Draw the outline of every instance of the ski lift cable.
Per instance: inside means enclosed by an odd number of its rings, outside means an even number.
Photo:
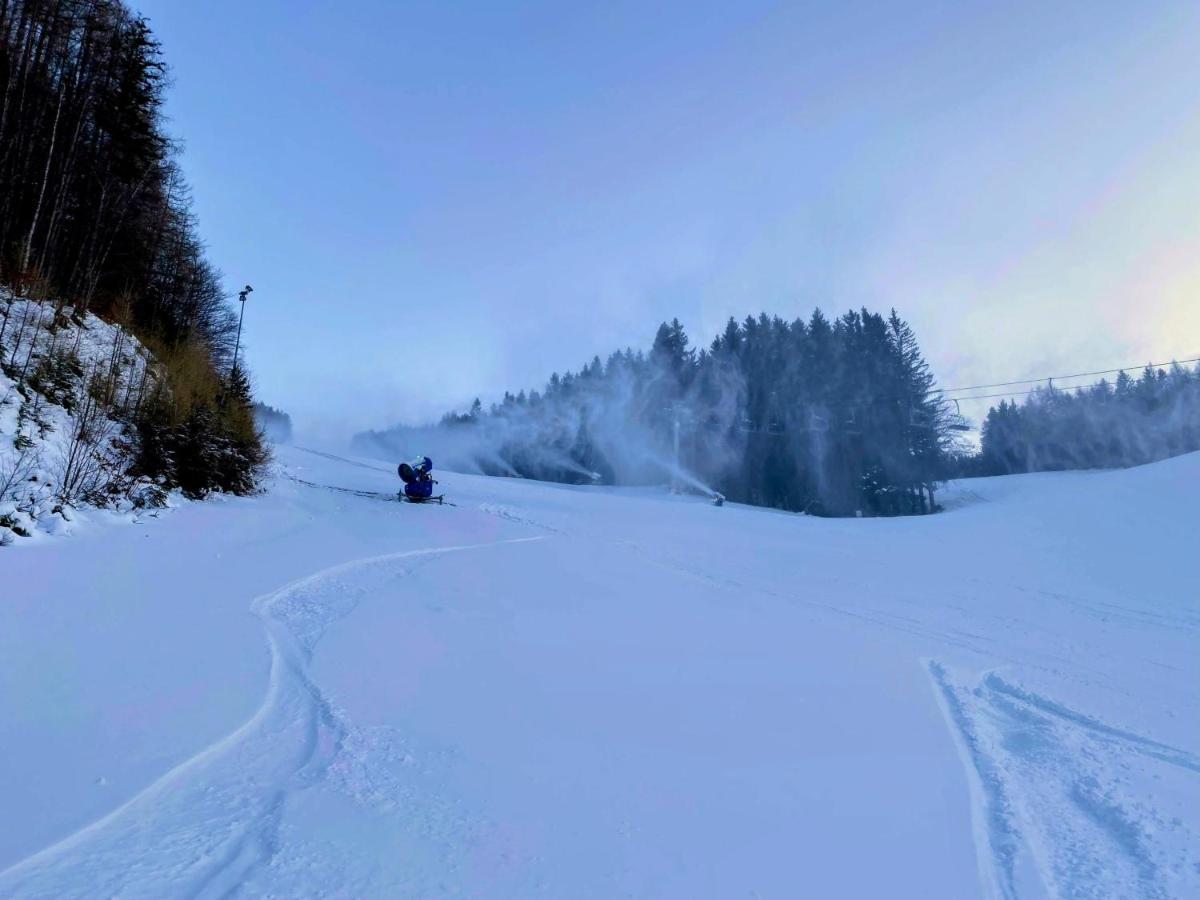
[[[955,414],[962,417],[960,402],[1023,396],[1041,393],[1048,391],[1064,393],[1092,388],[1094,384],[1089,383],[1084,384],[1064,386],[1052,385],[1048,388],[1040,385],[1029,390],[1012,391],[962,397],[944,397],[945,401],[955,405]],[[851,410],[868,406],[878,403],[881,398],[873,398],[853,404],[849,407]],[[747,433],[767,433],[767,429],[744,428],[738,429]],[[943,393],[940,391],[932,391],[931,394]],[[885,401],[895,398],[885,397]],[[1182,360],[1186,363],[1192,360]],[[1057,379],[1046,379],[1052,381]]]
[[[1190,363],[1200,362],[1200,354],[1194,357],[1166,362],[1142,364],[1104,370],[989,384],[949,388],[932,388],[924,393],[880,394],[861,396],[849,404],[849,408],[861,408],[882,403],[912,401],[913,397],[931,397],[940,396],[947,402],[989,399],[1030,395],[1045,389],[1041,386],[1023,390],[954,397],[948,395],[960,392],[1010,386],[1051,384],[1054,389],[1060,391],[1069,391],[1094,386],[1090,384],[1060,386],[1052,382],[1074,378],[1104,375],[1145,368],[1159,369],[1176,364],[1182,365]]]
[[[1004,392],[945,399],[966,402],[966,401],[998,398],[1023,396],[1045,392],[1049,390],[1056,392],[1066,392],[1087,389],[1095,386],[1092,384],[1082,384],[1062,387],[1055,385],[1050,388],[1041,386],[1027,390]]]
[[[977,385],[931,390],[930,393],[953,393],[999,387],[1005,387],[1051,381],[1064,380],[1081,377],[1090,377],[1111,374],[1147,367],[1156,369],[1175,364],[1184,364],[1196,362],[1200,362],[1200,355],[1192,358],[1166,362],[1142,364],[1097,371],[1047,377],[1025,379],[999,383]]]
[[[1186,359],[1177,359],[1166,362],[1139,364],[1116,368],[1048,377],[1024,379],[1005,382],[946,388],[932,388],[924,393],[875,395],[860,397],[849,405],[850,409],[859,409],[883,403],[902,402],[907,398],[911,404],[913,397],[926,397],[939,396],[947,402],[955,402],[957,414],[961,416],[961,410],[957,405],[957,401],[972,401],[1025,396],[1045,391],[1040,383],[1045,382],[1054,390],[1064,392],[1089,388],[1092,384],[1061,386],[1053,385],[1055,381],[1106,375],[1144,368],[1159,369],[1169,366],[1200,362],[1200,354]],[[1018,386],[1029,384],[1040,385],[1031,389],[955,397],[946,395],[991,388]],[[744,428],[738,429],[748,433],[768,433],[768,429]],[[769,431],[774,436],[779,436],[780,432]]]

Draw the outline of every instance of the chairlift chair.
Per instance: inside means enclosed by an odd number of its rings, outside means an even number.
[[[966,424],[965,419],[962,414],[960,405],[958,399],[949,398],[954,403],[956,412],[954,420],[948,426],[952,430],[967,432],[972,430],[970,426]]]

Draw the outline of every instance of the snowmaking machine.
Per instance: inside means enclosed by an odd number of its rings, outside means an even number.
[[[418,503],[435,502],[439,504],[443,503],[444,495],[434,495],[433,488],[438,482],[431,477],[432,463],[430,457],[424,456],[412,462],[401,462],[398,467],[398,475],[404,483],[403,491],[399,493],[398,498],[404,502]]]

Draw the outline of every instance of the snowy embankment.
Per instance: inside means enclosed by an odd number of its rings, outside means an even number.
[[[303,895],[390,896],[1048,896],[1184,897],[1200,895],[1200,559],[1200,455],[1122,472],[1045,475],[974,481],[952,488],[948,513],[919,519],[821,520],[634,490],[569,487],[441,474],[452,508],[393,503],[393,466],[281,448],[279,476],[266,498],[191,505],[153,527],[110,529],[6,557],[5,580],[23,585],[19,598],[0,607],[0,730],[7,757],[0,771],[0,896],[52,896]]]
[[[123,328],[52,302],[35,302],[0,292],[0,547],[22,538],[37,538],[71,531],[88,518],[137,515],[139,510],[164,504],[166,497],[153,484],[127,476],[127,454],[120,444],[126,436],[116,410],[135,408],[138,399],[155,381],[154,363],[148,351]]]

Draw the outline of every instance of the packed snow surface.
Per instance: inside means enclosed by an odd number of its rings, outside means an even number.
[[[568,487],[440,473],[451,507],[400,505],[393,463],[279,448],[279,470],[267,496],[185,505],[158,520],[0,549],[0,747],[0,897],[433,896],[1200,897],[1200,455],[1121,472],[1024,476],[966,482],[946,492],[947,513],[914,519],[823,520],[643,490]]]

